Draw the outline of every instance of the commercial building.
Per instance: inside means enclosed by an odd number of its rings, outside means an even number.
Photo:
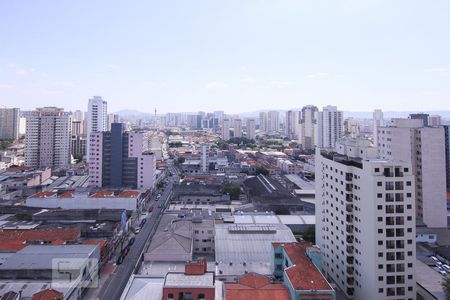
[[[123,190],[118,192],[108,191],[101,191],[89,193],[79,193],[71,191],[53,192],[40,192],[27,198],[26,205],[30,207],[52,208],[73,209],[99,209],[103,208],[108,209],[118,209],[134,211],[142,208],[145,197],[144,193],[138,191]]]
[[[300,124],[299,141],[303,148],[303,149],[310,150],[314,149],[318,142],[319,133],[318,132],[318,107],[311,105],[303,107],[300,113]]]
[[[112,187],[119,188],[124,187],[134,189],[153,189],[156,178],[156,159],[154,153],[147,151],[148,145],[142,132],[125,132],[125,124],[121,123],[113,123],[111,131],[103,132],[95,132],[91,134],[90,145],[89,165],[90,185],[98,187]]]
[[[20,111],[20,108],[0,108],[0,140],[15,140],[19,138]]]
[[[256,136],[255,132],[256,130],[255,120],[253,119],[247,119],[246,124],[246,135],[247,139],[251,140],[255,140]]]
[[[438,228],[447,227],[447,215],[446,172],[445,141],[445,130],[441,127],[424,127],[423,123],[424,117],[408,119],[393,119],[389,125],[378,129],[378,153],[380,158],[385,159],[392,159],[404,161],[412,165],[412,169],[415,179],[416,211],[418,223],[423,223],[429,227],[434,228]]]
[[[414,174],[410,163],[397,160],[377,160],[376,148],[370,146],[370,140],[344,140],[338,144],[335,151],[318,149],[316,155],[316,242],[322,253],[324,275],[333,280],[350,299],[416,299],[415,271],[414,267],[416,251],[415,234],[415,206]]]
[[[343,135],[343,112],[338,110],[336,106],[325,106],[322,111],[318,113],[318,146],[322,148],[334,148],[337,142]]]
[[[62,168],[68,168],[70,165],[71,139],[71,129],[72,125],[70,113],[66,112],[61,108],[51,107],[43,107],[31,112],[27,115],[25,142],[25,165],[37,169],[47,167],[51,167],[55,169]]]

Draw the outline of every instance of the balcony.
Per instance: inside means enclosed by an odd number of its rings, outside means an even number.
[[[354,212],[353,211],[353,205],[351,204],[347,204],[346,207],[346,211],[350,213]]]
[[[352,235],[348,235],[346,238],[346,242],[350,244],[353,244],[354,238]]]
[[[346,216],[346,222],[349,223],[353,223],[353,216],[348,214]]]
[[[352,265],[354,264],[354,257],[352,256],[347,256],[347,260],[346,258],[347,264]]]
[[[346,228],[346,232],[350,234],[353,234],[353,226],[351,225],[347,225]]]
[[[353,177],[354,176],[350,173],[346,173],[346,178],[345,176],[346,181],[352,181]]]
[[[346,252],[349,254],[353,254],[354,248],[353,246],[347,246],[346,248]]]
[[[346,194],[346,202],[352,203],[353,201],[353,196],[350,194]]]
[[[346,271],[348,275],[353,275],[354,271],[354,268],[352,267],[347,267]]]
[[[346,191],[348,192],[352,192],[353,188],[352,184],[346,184]]]

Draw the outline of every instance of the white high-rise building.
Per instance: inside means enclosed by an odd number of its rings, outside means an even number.
[[[209,169],[209,146],[206,144],[202,144],[201,147],[201,169],[203,173],[207,173]]]
[[[270,133],[277,133],[279,130],[279,122],[280,124],[279,117],[279,112],[277,111],[269,111],[267,114],[268,119],[267,126],[268,126],[267,131]]]
[[[382,110],[378,109],[376,109],[373,113],[373,143],[375,147],[378,147],[378,128],[384,126],[384,116]]]
[[[256,126],[255,124],[255,120],[253,119],[247,119],[246,124],[246,135],[247,139],[254,140],[255,140],[256,136],[255,131]]]
[[[316,153],[316,242],[320,247],[322,254],[322,264],[325,276],[333,279],[349,299],[358,299],[373,300],[416,299],[415,264],[416,260],[415,221],[415,204],[414,177],[411,164],[400,160],[381,160],[377,158],[376,148],[371,146],[371,141],[346,138],[337,143],[335,150],[317,148]]]
[[[81,121],[81,123],[84,119],[84,112],[80,110],[77,110],[73,112],[73,116],[72,117],[73,121]]]
[[[89,160],[90,150],[89,152],[91,134],[95,132],[103,132],[108,130],[107,106],[107,102],[99,96],[94,96],[93,98],[89,99],[88,106],[87,119],[86,117],[87,125],[87,135],[88,139],[87,150],[87,156]]]
[[[224,119],[222,123],[222,131],[221,138],[226,141],[228,141],[230,138],[230,120],[228,119]]]
[[[416,176],[416,181],[414,185],[416,189],[416,208],[417,218],[431,228],[438,228],[447,227],[447,208],[446,179],[445,135],[444,127],[423,127],[423,119],[393,119],[389,125],[378,129],[378,152],[381,159],[395,159],[411,163],[413,172]]]
[[[71,114],[65,111],[61,108],[51,107],[43,107],[31,112],[27,115],[26,125],[25,146],[25,165],[34,168],[52,167],[56,169],[61,168],[68,168],[70,165],[71,141],[71,125],[72,127]]]
[[[318,124],[319,128],[318,130],[319,134],[318,139],[318,146],[322,148],[334,148],[337,142],[343,135],[343,111],[338,111],[336,106],[326,106],[318,115]]]
[[[296,139],[297,137],[299,119],[298,114],[299,116],[299,111],[296,111],[290,110],[286,112],[285,121],[285,134],[288,138],[292,139]]]
[[[15,140],[19,138],[20,118],[20,108],[0,108],[0,141],[5,139],[10,140]]]
[[[308,150],[312,150],[316,146],[318,145],[318,124],[317,120],[318,116],[318,108],[312,105],[307,106],[303,107],[300,113],[300,120],[299,141],[303,148]]]
[[[119,123],[119,115],[117,114],[108,114],[107,117],[107,130],[110,131],[111,129],[111,125],[114,123]]]
[[[240,138],[241,136],[242,138],[242,120],[240,119],[235,119],[234,122],[234,137]]]
[[[267,112],[260,112],[259,117],[259,131],[262,132],[267,132],[268,130],[268,116]]]

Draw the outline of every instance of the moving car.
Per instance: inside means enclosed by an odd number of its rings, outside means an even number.
[[[116,262],[117,265],[119,265],[123,263],[124,257],[125,256],[120,255]]]

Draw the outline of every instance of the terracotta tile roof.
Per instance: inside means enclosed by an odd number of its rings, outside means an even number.
[[[58,198],[73,198],[74,192],[72,191],[67,191],[62,194],[58,196],[60,197]]]
[[[311,246],[309,243],[303,242],[297,243],[272,243],[273,247],[283,247],[293,264],[294,265],[284,270],[293,286],[297,290],[301,290],[305,291],[312,290],[320,290],[324,291],[333,289],[322,274],[309,259],[306,254],[306,249]]]
[[[20,230],[0,230],[0,244],[7,242],[20,242],[25,243],[35,241],[47,241],[54,242],[60,240],[64,242],[67,241],[75,241],[79,238],[80,234],[80,230],[77,228],[58,228],[56,229],[42,229]]]
[[[136,191],[121,191],[123,192],[119,193],[118,197],[125,198],[134,198],[139,196],[140,192]]]
[[[52,289],[47,289],[36,293],[32,295],[32,300],[63,300],[64,298],[64,294],[56,290]]]
[[[89,197],[96,198],[108,198],[115,197],[113,192],[111,191],[100,191],[96,192]]]
[[[27,246],[23,241],[17,240],[15,241],[4,241],[0,243],[0,252],[16,252],[22,249]]]
[[[43,191],[44,192],[39,192],[31,196],[31,198],[45,198],[49,197],[56,196],[56,193],[55,192]]]
[[[225,292],[227,300],[251,300],[255,299],[260,300],[290,300],[289,290],[282,284],[272,284],[268,278],[262,275],[254,273],[250,273],[242,276],[238,279],[238,283],[226,283],[225,286],[226,292]]]

